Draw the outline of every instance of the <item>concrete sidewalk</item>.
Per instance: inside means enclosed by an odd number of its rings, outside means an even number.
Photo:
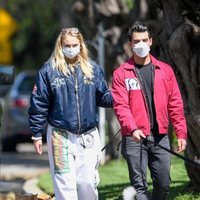
[[[3,180],[20,179],[28,180],[36,177],[40,175],[49,171],[49,167],[42,166],[38,167],[37,165],[31,164],[27,165],[21,164],[8,164],[10,165],[5,164],[1,164],[1,166],[0,171],[1,171],[0,175],[0,179]]]
[[[17,147],[18,152],[0,152],[1,153],[0,158],[1,163],[0,170],[0,195],[3,194],[5,195],[9,193],[9,192],[14,193],[32,193],[30,194],[45,193],[39,189],[37,185],[38,181],[38,177],[43,174],[49,172],[49,165],[46,145],[44,143],[43,150],[43,154],[41,155],[36,154],[34,148],[32,144],[19,144]]]

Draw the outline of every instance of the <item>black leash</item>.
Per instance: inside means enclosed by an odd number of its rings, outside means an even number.
[[[140,168],[142,179],[143,185],[145,192],[146,195],[148,199],[150,199],[149,196],[149,194],[147,190],[145,178],[142,168],[142,149],[143,141],[146,141],[151,143],[172,154],[172,155],[176,155],[175,156],[180,158],[186,162],[188,162],[196,166],[196,167],[200,167],[200,164],[196,162],[181,155],[173,151],[170,151],[172,150],[166,148],[161,145],[160,145],[153,141],[146,139],[148,138],[140,137],[142,138],[140,142]]]
[[[155,145],[168,152],[173,155],[174,155],[179,158],[185,161],[186,162],[190,163],[197,167],[200,167],[200,164],[192,160],[173,151],[164,147],[164,146],[157,144],[157,143],[146,138],[144,138],[142,137],[143,140],[150,142]],[[101,152],[105,150],[115,138],[119,133],[121,130],[120,128],[110,140],[101,150]],[[119,145],[121,144],[121,140],[120,143],[118,144],[118,148],[119,150]]]
[[[149,198],[149,194],[147,190],[147,188],[145,182],[145,178],[142,168],[142,149],[143,141],[146,141],[151,143],[155,145],[156,146],[157,146],[173,155],[185,161],[186,162],[190,163],[197,167],[200,167],[200,164],[194,161],[179,154],[169,149],[168,149],[161,145],[157,144],[157,143],[146,138],[141,137],[143,138],[142,139],[140,143],[140,167],[142,179],[143,184],[145,191],[146,196]],[[106,145],[101,149],[101,152],[105,150],[115,138],[117,135],[122,130],[120,129],[119,129]],[[117,149],[119,149],[120,143],[121,145],[122,140],[121,140],[118,145]]]
[[[110,140],[101,150],[102,153],[110,144],[115,138],[119,133],[121,130],[120,128],[115,134],[114,136],[113,134],[113,136]],[[121,142],[120,140],[120,143],[118,145],[118,148]]]
[[[142,139],[152,143],[153,144],[170,153],[173,155],[176,155],[174,156],[178,157],[186,162],[190,163],[197,167],[200,167],[200,164],[188,158],[186,158],[186,157],[179,154],[171,150],[164,147],[165,146],[160,145],[153,141],[146,139],[148,138],[144,138]]]
[[[146,184],[146,178],[144,173],[142,169],[142,156],[143,158],[142,154],[143,156],[142,151],[143,137],[140,143],[140,170],[142,178],[143,185],[145,192],[145,193],[147,197],[148,200],[149,198],[150,200],[149,195]]]

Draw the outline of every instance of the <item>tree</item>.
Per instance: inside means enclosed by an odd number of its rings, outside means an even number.
[[[148,3],[148,12],[145,17],[149,22],[151,24],[154,31],[154,37],[160,49],[160,57],[171,65],[175,72],[181,91],[184,103],[188,129],[188,144],[185,152],[185,156],[196,162],[200,163],[200,102],[200,31],[200,2],[196,0],[189,1],[185,0],[150,0]],[[194,166],[188,163],[185,163],[189,178],[190,178],[190,185],[193,191],[200,191],[200,168]]]
[[[4,6],[6,10],[10,13],[17,23],[17,31],[13,39],[14,62],[13,63],[16,67],[17,70],[38,68],[50,57],[58,32],[61,23],[57,23],[57,17],[59,20],[59,12],[55,5],[60,4],[54,1],[56,0],[42,1],[26,1],[8,0],[10,1],[2,0],[5,2]]]

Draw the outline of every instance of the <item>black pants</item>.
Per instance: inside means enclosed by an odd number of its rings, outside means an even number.
[[[146,182],[147,175],[147,167],[148,165],[153,183],[152,200],[166,200],[169,191],[170,179],[170,154],[162,149],[153,144],[149,142],[143,141],[142,148],[142,166],[140,166],[140,151],[141,147],[140,144],[133,141],[132,137],[126,136],[122,138],[122,154],[127,162],[129,173],[129,177],[131,184],[135,188],[137,192],[136,199],[139,200],[144,200],[151,199],[149,195],[146,194],[145,189],[147,192],[147,180]],[[148,140],[154,141],[159,144],[169,149],[170,147],[168,135],[158,135],[154,136],[147,136]],[[145,184],[146,189],[144,188],[144,184]],[[143,184],[143,180],[146,181]],[[143,179],[142,178],[143,175]]]

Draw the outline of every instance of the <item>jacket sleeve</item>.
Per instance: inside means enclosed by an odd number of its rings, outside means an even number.
[[[37,75],[36,79],[36,83],[33,89],[31,96],[30,103],[30,107],[28,112],[29,116],[29,122],[30,128],[35,138],[36,137],[41,137],[43,132],[44,132],[45,125],[47,118],[48,114],[49,102],[49,90],[46,75],[45,77],[45,72],[44,70],[40,70]]]
[[[98,70],[97,77],[95,77],[96,81],[95,79],[96,85],[96,96],[97,106],[110,108],[113,107],[113,101],[112,97],[111,92],[108,87],[107,83],[105,79],[104,74],[101,68],[97,65],[94,67],[98,68]]]
[[[125,85],[125,81],[123,77],[122,78],[122,74],[118,73],[120,71],[115,71],[113,75],[112,88],[113,104],[114,110],[115,112],[122,129],[122,135],[124,131],[126,134],[127,135],[131,134],[137,127],[133,117],[131,111],[129,103],[129,94],[127,90]]]
[[[187,139],[187,132],[186,119],[185,119],[183,103],[179,88],[173,71],[171,68],[170,85],[171,83],[170,92],[168,106],[168,110],[170,118],[176,133],[178,139]]]

